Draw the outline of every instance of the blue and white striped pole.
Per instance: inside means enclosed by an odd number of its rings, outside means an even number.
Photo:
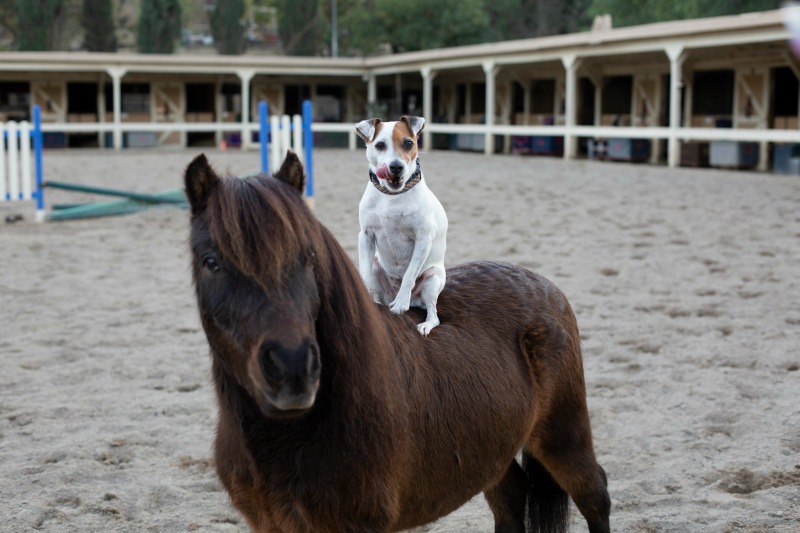
[[[305,154],[305,163],[307,179],[306,182],[306,194],[310,204],[313,206],[314,190],[313,150],[313,138],[312,125],[313,119],[312,102],[309,100],[304,100],[302,109],[303,126],[303,143]]]
[[[44,198],[43,175],[43,159],[42,155],[43,147],[43,139],[41,125],[41,109],[39,105],[33,105],[33,133],[34,155],[35,172],[36,194],[36,212],[35,219],[39,222],[44,221],[46,216]]]
[[[268,148],[269,131],[268,118],[268,105],[266,101],[261,101],[258,106],[259,112],[259,119],[260,123],[259,134],[260,151],[261,161],[261,171],[264,173],[269,173]]]

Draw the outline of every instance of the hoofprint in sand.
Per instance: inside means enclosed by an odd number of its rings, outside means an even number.
[[[437,152],[420,155],[427,182],[449,213],[447,265],[478,259],[506,260],[536,270],[556,283],[572,301],[582,332],[588,398],[598,459],[608,473],[614,531],[798,531],[800,523],[800,178],[730,171],[688,169],[522,157]],[[128,216],[35,225],[32,207],[0,203],[0,215],[23,213],[25,221],[0,225],[3,254],[0,275],[0,531],[247,531],[216,479],[209,455],[217,411],[209,376],[208,351],[196,312],[187,260],[188,212],[173,208],[156,208]],[[198,151],[47,151],[46,178],[150,193],[180,187],[184,167]],[[357,205],[368,179],[361,152],[316,150],[316,215],[331,229],[354,260],[357,255]],[[455,513],[419,531],[437,532],[492,531],[491,515],[480,496]],[[207,155],[218,170],[245,175],[259,169],[256,152],[211,151]],[[48,203],[91,201],[92,197],[52,190]],[[585,531],[583,519],[573,516],[573,531]]]

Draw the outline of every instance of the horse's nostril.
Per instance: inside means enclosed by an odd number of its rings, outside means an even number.
[[[277,353],[268,347],[262,346],[259,353],[259,361],[262,372],[268,383],[277,384],[283,381],[286,376],[286,371],[285,367],[278,357]]]
[[[307,364],[308,378],[313,381],[319,379],[321,371],[321,365],[320,352],[317,343],[312,341],[309,346],[308,351],[308,360]]]

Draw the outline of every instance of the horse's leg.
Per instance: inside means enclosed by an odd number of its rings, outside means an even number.
[[[484,495],[489,506],[493,513],[495,522],[495,533],[525,533],[525,508],[527,488],[527,477],[515,459],[498,484],[484,491]]]
[[[540,472],[540,477],[552,476],[558,486],[569,494],[586,520],[591,533],[608,533],[610,506],[605,473],[597,462],[594,454],[590,422],[586,400],[580,344],[577,327],[574,321],[544,321],[527,328],[524,345],[531,359],[536,394],[533,427],[525,447],[534,463],[534,470],[543,466],[546,472]]]
[[[582,452],[560,453],[550,453],[539,448],[531,460],[539,462],[558,484],[562,488],[570,495],[586,521],[590,533],[610,533],[609,517],[610,509],[610,501],[607,490],[607,482],[605,473],[601,466],[594,461],[594,456]]]
[[[590,533],[608,533],[610,529],[609,524],[610,500],[608,495],[606,475],[602,468],[596,461],[593,450],[587,415],[584,421],[578,420],[563,420],[570,417],[565,406],[555,411],[548,424],[535,424],[533,432],[526,451],[532,456],[529,460],[540,463],[537,468],[545,467],[546,472],[539,475],[546,477],[547,472],[559,487],[570,495],[587,522]],[[545,514],[548,509],[541,509]],[[552,487],[557,491],[558,487]]]

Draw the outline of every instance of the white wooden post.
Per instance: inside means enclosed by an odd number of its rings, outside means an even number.
[[[486,80],[485,101],[485,124],[486,128],[485,135],[485,143],[484,148],[485,154],[490,155],[494,153],[494,138],[491,130],[494,125],[495,113],[495,99],[496,95],[495,80],[497,69],[493,61],[485,61],[482,65],[485,75]]]
[[[666,48],[665,51],[670,61],[670,111],[669,126],[670,132],[668,140],[668,167],[673,168],[678,166],[680,162],[680,142],[677,135],[680,124],[681,91],[682,83],[682,65],[686,58],[682,45],[674,45]]]
[[[250,112],[250,83],[255,74],[255,70],[238,70],[236,75],[240,78],[241,88],[240,92],[242,101],[241,106],[241,147],[246,148],[252,144],[251,137]],[[276,166],[275,169],[280,168]]]
[[[112,80],[113,117],[113,145],[115,150],[118,151],[122,149],[122,135],[121,116],[122,112],[121,105],[121,79],[126,73],[125,69],[117,67],[109,67],[106,72],[111,76]]]
[[[576,125],[576,87],[577,77],[576,75],[579,64],[575,54],[567,54],[561,58],[565,71],[565,124],[567,131],[564,140],[564,159],[574,159],[577,154],[577,140],[570,130]]]
[[[433,90],[432,85],[433,81],[436,76],[436,72],[429,67],[423,67],[421,70],[423,81],[423,116],[428,123],[433,123]],[[426,151],[432,151],[432,135],[429,129],[423,129],[423,145]]]

